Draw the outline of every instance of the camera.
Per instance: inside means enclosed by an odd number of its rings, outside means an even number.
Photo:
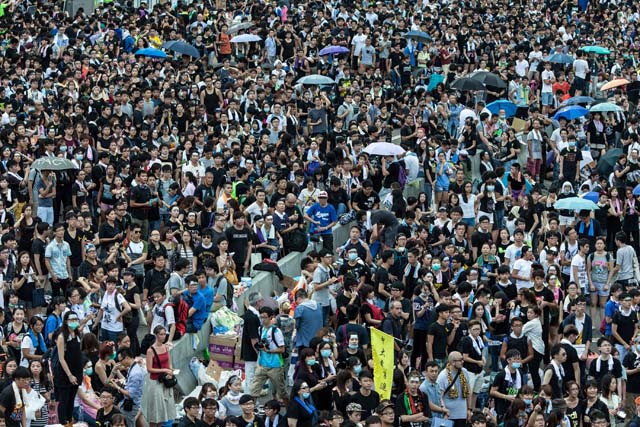
[[[269,348],[269,343],[267,339],[261,339],[255,344],[255,348],[259,350],[264,350]]]

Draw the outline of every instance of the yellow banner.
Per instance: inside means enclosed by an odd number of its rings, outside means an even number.
[[[389,399],[391,396],[391,390],[393,381],[394,365],[394,337],[374,328],[370,328],[371,336],[371,344],[374,366],[374,382],[376,391],[379,393],[381,399]]]

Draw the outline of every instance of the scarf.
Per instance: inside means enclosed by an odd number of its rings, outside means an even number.
[[[413,279],[418,279],[419,277],[419,271],[422,265],[418,262],[415,267],[411,266],[411,264],[407,264],[407,265],[404,270],[404,277],[409,277],[411,272],[411,269],[414,268],[413,274],[412,275]]]
[[[596,360],[596,372],[600,373],[601,366],[602,360],[603,362],[602,356],[598,356]],[[614,362],[612,356],[609,356],[609,359],[607,360],[608,366],[608,371],[611,372],[613,371]]]
[[[423,412],[423,406],[421,400],[415,401],[413,396],[407,390],[404,394],[404,404],[407,415],[412,415]]]
[[[32,342],[32,344],[36,350],[36,352],[39,347],[43,355],[45,353],[47,349],[44,338],[42,334],[37,334],[37,337],[34,331],[30,329],[28,333]]]
[[[482,351],[485,346],[483,340],[479,337],[475,338],[472,336],[470,336],[473,346],[476,352],[480,355],[482,355]]]
[[[299,398],[301,397],[296,396],[294,400],[298,403],[312,416],[315,412],[315,407],[310,403],[305,400],[301,399]]]
[[[516,375],[515,382],[512,377],[512,373],[510,371],[508,366],[504,368],[505,376],[505,380],[508,384],[512,384],[511,388],[519,390],[521,388],[522,384],[522,378],[519,370],[517,369],[516,368],[515,377]]]
[[[563,366],[561,364],[557,364],[555,360],[552,360],[550,365],[553,367],[555,374],[558,379],[559,382],[562,382],[565,374]]]
[[[460,385],[462,390],[462,397],[466,399],[469,395],[470,391],[468,382],[467,381],[466,376],[463,371],[460,371],[458,377],[460,381]],[[448,393],[450,399],[455,399],[459,398],[458,387],[454,384],[450,389]],[[446,368],[448,382],[451,384],[454,382],[450,367]]]
[[[26,402],[25,399],[25,392],[24,390],[20,390],[14,380],[11,385],[13,390],[15,401],[16,402],[15,406],[15,410],[19,410],[22,407],[23,410],[22,413],[26,412],[27,408]]]

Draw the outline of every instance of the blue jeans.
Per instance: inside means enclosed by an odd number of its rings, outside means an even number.
[[[503,209],[499,210],[495,210],[495,222],[494,224],[495,228],[499,229],[504,227],[504,224],[505,210]]]
[[[108,341],[112,341],[117,344],[117,339],[120,332],[114,332],[103,329],[101,329],[101,334],[100,334],[102,343],[103,342]]]
[[[431,207],[432,198],[433,194],[433,188],[432,184],[425,180],[424,189],[425,195],[426,193],[427,202],[427,206]]]
[[[48,223],[51,227],[52,225],[53,227],[55,218],[54,217],[54,211],[53,207],[44,207],[38,206],[37,211],[37,215],[43,222]]]

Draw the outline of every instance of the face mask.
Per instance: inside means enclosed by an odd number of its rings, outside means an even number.
[[[62,152],[66,152],[67,151],[67,147],[66,145],[62,145],[60,148],[61,153]]]
[[[400,253],[404,252],[405,248],[406,247],[398,247],[398,252],[402,252]]]
[[[489,192],[493,192],[495,190],[495,186],[493,185],[487,185],[487,191]]]
[[[310,397],[310,393],[308,392],[304,392],[302,395],[304,399],[308,399]]]
[[[499,115],[500,119],[504,120],[506,117],[505,115]]]
[[[420,296],[421,299],[426,300],[428,298],[428,294],[424,293],[421,293]]]
[[[512,366],[514,369],[518,369],[522,367],[521,362],[514,362],[513,361]]]
[[[230,390],[229,389],[229,394],[233,395],[231,396],[236,396],[240,394],[238,391]]]
[[[17,122],[17,118],[13,117],[10,117],[9,121],[12,125],[16,123]]]
[[[440,271],[441,266],[439,265],[441,264],[432,264],[432,270],[436,272],[439,271]]]
[[[78,322],[69,322],[68,325],[72,330],[76,330],[78,328],[79,324]]]
[[[359,345],[357,344],[350,344],[348,345],[349,349],[356,350],[358,349]]]
[[[116,353],[114,353],[110,356],[110,360],[115,360],[116,358]]]
[[[307,365],[312,366],[313,366],[318,362],[314,359],[310,359],[306,361]]]
[[[527,405],[531,405],[532,403],[532,399],[524,399],[524,403]]]
[[[86,370],[85,368],[85,373],[87,376],[91,376],[93,373],[93,368],[87,368]]]
[[[356,261],[358,257],[358,255],[354,253],[352,253],[348,255],[349,260],[352,261]]]
[[[328,337],[324,337],[322,338],[323,342],[327,343],[331,341],[330,340]]]
[[[81,161],[83,160],[83,155],[77,155],[75,156],[76,160]]]
[[[571,141],[568,143],[569,147],[575,148],[574,147],[576,146],[576,142],[575,141]]]
[[[330,357],[332,352],[331,351],[330,349],[324,349],[322,350],[321,351],[321,356],[325,358],[326,358]]]
[[[362,366],[361,365],[357,365],[353,367],[354,371],[358,376],[360,374],[362,370]]]
[[[264,108],[264,110],[263,108],[264,112],[268,112],[271,110],[268,108]]]

